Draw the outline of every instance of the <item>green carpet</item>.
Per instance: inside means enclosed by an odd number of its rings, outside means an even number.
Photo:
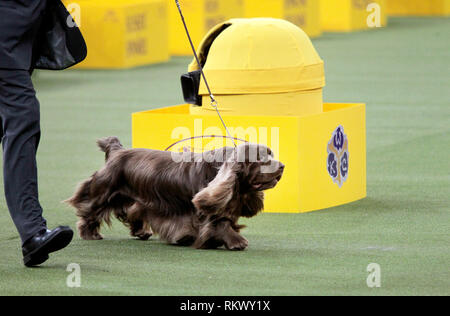
[[[105,241],[85,242],[77,236],[68,248],[52,255],[50,260],[40,268],[23,268],[19,238],[9,215],[3,195],[0,200],[0,295],[333,295],[450,295],[449,253],[450,189],[450,19],[436,18],[391,18],[389,28],[348,34],[326,34],[313,42],[326,64],[327,85],[324,99],[329,102],[365,102],[367,106],[367,164],[368,198],[352,204],[307,214],[264,214],[243,222],[249,226],[243,233],[251,243],[246,252],[203,251],[166,245],[156,239],[145,242],[130,239],[126,228],[115,221],[112,229],[104,228]],[[124,71],[90,71],[36,72],[34,80],[41,104],[42,137],[38,155],[40,197],[49,226],[68,225],[74,228],[76,220],[73,210],[59,202],[71,195],[76,184],[103,165],[103,156],[94,145],[98,137],[117,135],[127,147],[131,144],[131,112],[182,103],[179,75],[187,69],[189,58],[173,58],[170,63]],[[378,263],[381,268],[381,288],[369,288],[366,283],[368,263]],[[78,263],[81,268],[81,288],[66,287],[68,263]]]

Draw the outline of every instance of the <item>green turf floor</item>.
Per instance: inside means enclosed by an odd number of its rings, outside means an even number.
[[[249,226],[243,233],[251,243],[246,252],[203,251],[166,245],[156,239],[146,242],[131,239],[123,226],[116,222],[111,229],[104,229],[105,241],[85,242],[77,236],[68,248],[52,255],[50,260],[40,268],[27,269],[22,266],[20,243],[2,195],[0,201],[0,294],[79,295],[143,295],[450,295],[450,289],[450,228],[450,19],[434,18],[391,19],[389,28],[349,34],[326,34],[313,42],[326,64],[327,85],[325,89],[325,100],[331,102],[367,102],[367,164],[368,198],[352,204],[307,214],[264,214],[244,222]],[[131,112],[182,103],[178,76],[186,70],[189,58],[173,58],[170,63],[124,71],[88,71],[38,72],[35,76],[35,83],[41,103],[42,137],[38,155],[40,196],[49,226],[64,225],[76,226],[73,210],[59,202],[71,195],[76,184],[102,165],[103,157],[94,144],[98,137],[117,135],[127,147],[131,144]],[[368,288],[366,283],[368,263],[378,263],[381,268],[381,288]],[[78,263],[81,268],[81,288],[66,287],[68,263]]]

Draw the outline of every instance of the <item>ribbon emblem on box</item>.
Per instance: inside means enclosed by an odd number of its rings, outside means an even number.
[[[344,129],[340,124],[333,133],[331,138],[327,146],[327,151],[328,155],[327,160],[327,168],[328,172],[332,179],[334,183],[338,184],[339,187],[342,187],[343,183],[347,180],[348,175],[349,159],[348,143],[348,139],[344,132]]]

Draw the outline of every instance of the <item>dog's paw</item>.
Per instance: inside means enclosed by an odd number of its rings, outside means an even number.
[[[153,234],[152,230],[146,230],[142,229],[136,232],[130,232],[131,236],[136,237],[141,240],[145,241],[149,239]]]
[[[99,233],[99,227],[100,225],[96,222],[89,221],[88,223],[85,219],[80,219],[77,223],[77,230],[80,237],[84,240],[102,240],[103,236]]]
[[[150,232],[146,232],[139,234],[136,235],[134,236],[141,240],[145,241],[149,239],[153,234]]]
[[[177,240],[175,244],[181,246],[190,246],[194,243],[196,238],[195,236],[187,235]]]
[[[99,233],[95,233],[97,234],[80,234],[81,238],[85,240],[102,240],[103,238],[103,236]]]
[[[229,240],[225,242],[225,247],[229,250],[238,251],[245,250],[248,246],[248,240],[245,238],[239,235],[235,236],[234,236]]]

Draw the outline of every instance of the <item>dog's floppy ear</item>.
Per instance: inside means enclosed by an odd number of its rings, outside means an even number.
[[[263,210],[264,206],[264,192],[262,191],[254,191],[256,192],[251,192],[243,196],[243,203],[241,211],[241,216],[246,217],[252,217],[256,215],[258,213]]]
[[[226,212],[226,208],[233,196],[235,189],[237,178],[237,171],[236,169],[237,165],[233,161],[228,161],[223,164],[215,178],[207,186],[195,195],[192,201],[198,211],[204,215],[218,215]]]

